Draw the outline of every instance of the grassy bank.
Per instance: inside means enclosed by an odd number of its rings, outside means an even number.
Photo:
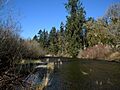
[[[92,47],[89,47],[83,50],[78,54],[78,58],[93,59],[106,60],[111,61],[115,60],[113,61],[120,61],[120,51],[115,50],[115,49],[108,45],[99,44]]]

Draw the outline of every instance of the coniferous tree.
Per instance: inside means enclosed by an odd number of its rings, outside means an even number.
[[[38,38],[36,34],[33,38],[33,40],[38,41]]]
[[[46,48],[47,46],[48,36],[48,32],[44,29],[42,33],[42,40],[43,48]]]
[[[40,44],[41,46],[42,36],[42,30],[40,29],[38,33],[38,41]]]
[[[55,27],[52,27],[52,28],[49,35],[49,52],[53,54],[57,54],[58,50],[58,43],[57,45],[58,41],[57,31]]]
[[[38,42],[39,42],[41,47],[44,49],[46,49],[48,46],[48,33],[44,28],[43,32],[41,29],[38,33]],[[34,36],[34,38],[35,38],[35,37]]]
[[[58,33],[58,47],[59,49],[58,54],[62,56],[64,54],[65,42],[65,33],[64,26],[63,22],[61,22],[60,27],[60,31]]]
[[[68,0],[68,2],[65,6],[69,14],[67,17],[66,30],[66,34],[67,38],[66,36],[67,42],[66,41],[67,45],[67,51],[69,54],[69,55],[74,57],[77,56],[78,53],[81,45],[80,46],[81,41],[80,34],[82,32],[82,28],[83,24],[85,21],[85,12],[83,6],[82,8],[82,3],[78,0]]]

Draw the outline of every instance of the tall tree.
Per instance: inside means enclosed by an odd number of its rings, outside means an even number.
[[[40,29],[38,33],[38,41],[41,47],[43,48],[43,31]]]
[[[33,40],[38,41],[38,38],[36,34],[33,38]]]
[[[117,3],[115,3],[110,6],[109,7],[106,13],[105,18],[107,19],[109,28],[109,31],[112,36],[114,36],[116,44],[115,42],[115,46],[119,49],[117,50],[120,50],[120,2]]]
[[[60,31],[58,33],[58,47],[59,49],[58,54],[62,56],[63,56],[64,52],[65,44],[65,33],[64,26],[63,22],[61,22],[60,27]]]
[[[81,2],[78,0],[68,0],[68,3],[65,4],[66,9],[67,9],[69,15],[67,16],[66,31],[67,40],[67,44],[68,48],[67,46],[67,51],[69,54],[69,55],[74,57],[77,56],[78,53],[80,48],[81,48],[81,42],[80,33],[82,32],[82,28],[83,24],[85,21],[85,12]]]
[[[120,20],[120,1],[119,3],[115,3],[110,6],[109,7],[107,10],[106,14],[105,15],[106,18],[114,23],[118,21],[116,20]]]
[[[86,22],[86,26],[88,31],[87,32],[87,38],[89,46],[93,46],[100,43],[105,44],[109,44],[110,45],[114,43],[113,39],[114,39],[109,33],[108,26],[104,21],[102,18],[99,19],[93,22],[93,20],[90,20]]]
[[[52,28],[49,35],[49,50],[51,54],[52,52],[55,56],[57,54],[58,50],[58,43],[57,45],[58,41],[57,31],[55,27],[52,27]]]
[[[43,49],[47,48],[48,46],[48,33],[44,28],[43,32],[41,29],[38,33],[38,41]]]

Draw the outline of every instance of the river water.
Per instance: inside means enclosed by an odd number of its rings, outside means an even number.
[[[50,85],[45,88],[45,90],[120,90],[120,63],[112,62],[102,61],[86,60],[81,60],[77,59],[79,60],[73,60],[69,62],[64,62],[54,74],[54,75],[50,84]]]

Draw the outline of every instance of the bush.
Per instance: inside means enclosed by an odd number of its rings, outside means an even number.
[[[0,65],[1,63],[0,67],[0,71],[3,70],[8,70],[9,67],[12,67],[15,62],[19,62],[19,61],[21,57],[20,50],[21,52],[21,46],[19,37],[13,29],[12,31],[12,28],[0,26]]]
[[[111,55],[112,49],[109,45],[97,44],[99,45],[96,45],[92,47],[90,47],[84,50],[78,54],[79,59],[80,58],[84,58],[95,59],[104,59],[108,57],[109,55],[110,53]]]
[[[21,46],[22,48],[21,39],[20,40],[19,36],[16,31],[17,29],[18,31],[18,26],[17,28],[14,24],[13,26],[8,24],[0,24],[0,90],[5,90],[9,88],[9,90],[13,87],[14,87],[15,83],[17,84],[20,83],[18,79],[20,77],[18,77],[19,75],[15,72],[16,66],[14,65],[22,60],[21,52],[22,50]]]
[[[37,41],[31,40],[26,40],[28,41],[24,41],[23,44],[23,50],[22,54],[23,58],[25,58],[29,59],[27,58],[32,59],[37,59],[41,56],[45,55],[46,51],[45,53],[45,49],[44,51],[40,46],[40,45]]]
[[[39,58],[40,56],[45,54],[45,51],[44,50],[40,48],[40,46],[37,41],[29,40],[26,41],[20,38],[16,31],[20,29],[15,25],[13,24],[14,25],[4,24],[0,24],[0,90],[2,89],[2,90],[4,89],[5,90],[9,88],[10,87],[14,87],[16,83],[17,84],[22,82],[21,78],[20,80],[19,77],[20,75],[21,77],[20,71],[19,69],[20,65],[18,65],[22,60],[23,58],[28,59],[32,59]]]

